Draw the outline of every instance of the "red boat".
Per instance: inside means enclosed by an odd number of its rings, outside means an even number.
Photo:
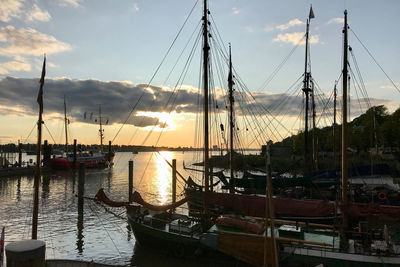
[[[96,152],[91,151],[89,152],[82,152],[76,155],[75,168],[79,167],[79,163],[84,163],[86,168],[104,168],[112,166],[113,164],[114,153],[108,154],[110,153]],[[67,157],[60,157],[51,159],[51,167],[54,169],[69,169],[74,167],[74,161],[73,154],[68,154]]]

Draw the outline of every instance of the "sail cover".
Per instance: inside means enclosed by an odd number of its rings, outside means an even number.
[[[174,204],[163,205],[159,206],[157,205],[153,205],[145,201],[141,196],[139,192],[135,191],[132,196],[132,200],[136,203],[137,203],[150,210],[155,211],[166,211],[180,206],[186,202],[187,202],[187,198],[183,198],[182,200],[178,201]]]
[[[211,206],[221,206],[242,215],[258,217],[265,217],[265,209],[266,199],[262,196],[248,195],[228,194],[224,193],[206,192],[205,195],[205,204]],[[334,204],[324,200],[303,200],[283,198],[274,198],[273,202],[275,214],[285,215],[317,217],[322,216],[329,216],[334,214]]]

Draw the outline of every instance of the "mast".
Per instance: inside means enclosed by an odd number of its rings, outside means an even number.
[[[66,98],[64,94],[64,113],[65,129],[65,151],[67,154],[68,150],[68,135],[67,131],[68,131],[67,129],[68,121],[66,113]]]
[[[208,82],[209,66],[209,55],[208,32],[208,17],[207,0],[204,0],[203,26],[203,69],[204,103],[203,109],[204,115],[204,174],[205,188],[205,192],[209,192],[209,132],[208,111],[208,96],[209,98],[208,90],[209,80]]]
[[[315,102],[315,98],[314,83],[311,79],[312,100],[312,121],[313,125],[312,140],[313,158],[313,166],[314,170],[317,170],[318,168],[317,149],[316,138],[316,117]]]
[[[44,55],[44,60],[43,64],[41,77],[40,82],[40,86],[37,101],[39,105],[39,112],[37,125],[38,131],[37,145],[36,158],[36,165],[34,181],[34,201],[33,205],[32,226],[32,239],[37,239],[38,216],[39,202],[39,185],[41,174],[41,151],[42,131],[42,127],[43,119],[42,121],[43,105],[43,89],[45,77],[45,72],[46,58]]]
[[[233,83],[232,65],[231,50],[231,46],[229,43],[229,71],[228,82],[229,92],[230,112],[229,116],[230,132],[230,177],[233,181],[234,176],[233,171],[233,163],[234,143],[233,139],[234,133],[233,135],[234,129],[234,115],[233,111],[234,107],[233,86],[234,82]],[[232,183],[229,190],[231,194],[232,193],[234,192],[232,187],[235,187]]]
[[[309,94],[311,90],[309,85],[310,81],[310,75],[311,75],[308,69],[309,62],[308,61],[309,34],[309,30],[310,20],[315,17],[311,6],[310,10],[309,17],[307,20],[306,25],[306,34],[305,55],[305,68],[304,72],[303,89],[302,89],[305,94],[305,119],[304,140],[304,154],[305,168],[304,173],[308,172],[308,138],[308,124],[309,102]]]
[[[343,32],[344,34],[343,67],[343,79],[342,77],[343,86],[342,121],[342,205],[346,206],[348,202],[348,192],[347,194],[348,189],[347,170],[347,93],[348,71],[347,61],[348,51],[348,39],[347,32],[348,34],[347,15],[347,9],[344,12],[344,28]],[[343,228],[347,227],[347,218],[345,213],[343,212],[342,218]]]
[[[334,169],[336,170],[337,165],[336,162],[337,161],[336,158],[336,132],[335,134],[336,128],[336,113],[337,95],[337,91],[336,84],[337,86],[337,81],[335,81],[334,90],[334,115],[333,132],[333,153]]]
[[[100,140],[101,148],[100,146],[100,151],[103,151],[103,146],[104,130],[102,128],[102,124],[101,109],[101,103],[99,106],[99,125],[100,129],[99,130]]]

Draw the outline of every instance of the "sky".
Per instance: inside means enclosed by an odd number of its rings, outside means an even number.
[[[0,0],[0,133],[0,143],[35,142],[38,106],[36,100],[44,53],[47,59],[44,93],[44,138],[53,143],[63,143],[63,99],[65,94],[69,121],[69,139],[78,139],[78,143],[94,144],[99,142],[98,121],[100,104],[105,125],[105,142],[112,139],[114,144],[184,146],[196,146],[198,104],[200,45],[194,46],[194,41],[202,15],[202,1],[185,0]],[[280,128],[295,124],[292,134],[301,128],[296,121],[302,94],[285,93],[304,72],[304,41],[305,24],[311,4],[316,17],[310,21],[310,55],[312,75],[325,99],[329,98],[342,67],[342,43],[343,11],[347,8],[350,29],[349,40],[368,95],[373,105],[384,104],[392,111],[398,109],[400,101],[399,84],[400,37],[398,17],[400,0],[375,1],[369,0],[336,1],[322,0],[313,2],[298,0],[269,1],[261,0],[211,0],[208,5],[211,15],[212,39],[217,40],[226,48],[231,42],[234,70],[258,102],[269,110],[259,116],[267,116],[276,104],[290,95],[294,99],[292,105],[285,108],[289,118]],[[192,46],[196,51],[184,79],[178,81]],[[364,98],[355,90],[351,92],[354,116],[363,111],[356,97]],[[170,108],[167,104],[177,83],[180,93]],[[270,82],[266,82],[289,54],[289,58]],[[224,82],[219,82],[215,74],[217,91],[226,89]],[[272,134],[271,138],[277,140],[286,134]],[[223,103],[223,95],[214,97]],[[181,51],[183,56],[174,68]],[[156,75],[152,78],[160,63],[163,62]],[[274,115],[279,116],[280,112],[273,110]],[[263,140],[250,145],[258,146]],[[173,42],[183,24],[183,29]],[[239,117],[245,113],[237,111]],[[272,129],[267,125],[263,129]]]

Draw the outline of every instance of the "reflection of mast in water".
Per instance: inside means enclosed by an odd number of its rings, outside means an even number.
[[[84,201],[83,197],[84,193],[85,173],[84,170],[83,163],[80,163],[79,169],[78,184],[78,211],[77,232],[77,243],[76,241],[78,253],[81,254],[83,253],[84,238],[83,231],[84,226],[83,223],[83,209]]]
[[[47,175],[43,175],[42,178],[42,199],[47,199],[49,195],[50,190],[49,185],[50,181],[50,177]]]
[[[19,177],[17,183],[17,201],[19,202],[21,199],[21,177]]]

